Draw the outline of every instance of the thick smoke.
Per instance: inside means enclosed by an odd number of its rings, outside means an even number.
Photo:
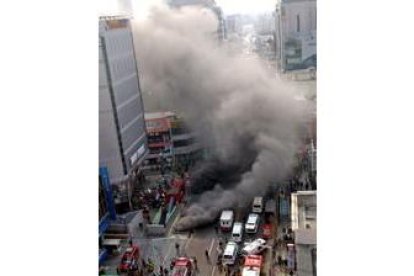
[[[294,100],[294,89],[281,81],[270,75],[257,59],[248,59],[238,55],[228,53],[225,46],[218,42],[216,33],[217,23],[215,15],[208,10],[191,8],[173,11],[166,8],[153,9],[150,20],[134,24],[134,38],[144,93],[145,108],[152,111],[171,110],[182,113],[192,127],[199,130],[204,143],[210,147],[211,159],[206,161],[195,174],[194,186],[200,190],[212,189],[203,193],[198,201],[187,208],[177,226],[178,230],[199,226],[213,221],[222,209],[247,205],[255,195],[263,194],[270,184],[283,180],[289,174],[294,163],[294,157],[301,140],[300,130],[304,122],[304,112],[300,102]],[[208,188],[204,179],[208,179],[216,186]]]

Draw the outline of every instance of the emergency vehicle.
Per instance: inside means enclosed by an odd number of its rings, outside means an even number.
[[[127,249],[123,255],[121,261],[121,263],[119,264],[117,269],[118,273],[121,272],[133,271],[138,270],[138,269],[139,250],[138,246],[132,246],[128,248]]]
[[[263,257],[259,255],[249,255],[245,257],[242,273],[242,276],[260,276],[260,273],[263,260]]]
[[[233,242],[234,241],[229,241],[226,246],[224,252],[222,259],[223,266],[224,265],[234,265],[238,256],[238,247],[237,243]]]
[[[193,262],[190,258],[182,257],[180,257],[175,260],[173,269],[171,273],[172,276],[188,276],[195,275],[194,273]]]
[[[226,232],[231,231],[233,224],[234,216],[234,212],[231,210],[223,210],[220,217],[220,229],[224,232]]]

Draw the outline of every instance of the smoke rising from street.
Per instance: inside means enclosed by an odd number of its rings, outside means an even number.
[[[202,142],[210,147],[211,157],[194,175],[194,188],[204,191],[198,202],[191,205],[184,212],[176,228],[181,230],[199,226],[209,223],[216,219],[222,209],[250,204],[252,197],[265,194],[269,184],[284,180],[291,171],[301,139],[301,130],[304,126],[305,118],[304,103],[294,100],[295,92],[294,88],[270,75],[257,59],[244,57],[228,53],[225,46],[220,45],[217,39],[217,21],[215,15],[207,9],[188,8],[179,10],[171,10],[165,7],[152,10],[150,18],[146,21],[134,24],[134,39],[146,111],[172,110],[183,114],[191,127],[201,132]],[[205,180],[207,176],[220,171],[222,175],[230,174],[225,177],[210,178],[213,185],[207,185]]]

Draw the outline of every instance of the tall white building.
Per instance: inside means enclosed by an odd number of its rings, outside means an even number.
[[[126,17],[112,16],[110,17],[100,17],[99,28],[99,165],[108,169],[111,183],[119,188],[119,197],[115,198],[115,203],[129,202],[132,189],[132,182],[135,181],[140,171],[140,167],[148,151],[146,132],[144,118],[144,111],[135,56],[130,20]]]
[[[279,0],[276,6],[276,10],[275,14],[276,18],[276,41],[277,57],[279,58],[281,67],[284,70],[290,70],[303,69],[311,67],[316,67],[316,20],[317,15],[316,0]]]

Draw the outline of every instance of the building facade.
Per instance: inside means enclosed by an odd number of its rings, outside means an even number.
[[[312,67],[316,69],[316,0],[279,0],[276,6],[275,14],[276,34],[275,46],[277,51],[277,57],[280,62],[280,66],[283,71],[303,69]]]
[[[147,142],[144,118],[144,111],[134,50],[133,39],[129,18],[117,16],[101,17],[99,23],[99,162],[100,167],[107,167],[110,181],[114,186],[115,205],[129,204],[132,184],[139,178],[141,166],[148,152]]]
[[[317,224],[316,191],[300,191],[291,194],[291,211],[292,229],[294,233],[295,243],[295,251],[296,275],[301,276],[316,276],[316,258],[317,242],[316,238],[317,228]]]
[[[148,141],[149,153],[145,162],[145,169],[147,173],[151,171],[156,174],[163,174],[172,169],[180,171],[186,170],[202,157],[203,146],[197,141],[197,134],[189,129],[182,118],[178,116],[173,112],[154,112],[152,113],[146,113],[145,118],[148,135]]]

